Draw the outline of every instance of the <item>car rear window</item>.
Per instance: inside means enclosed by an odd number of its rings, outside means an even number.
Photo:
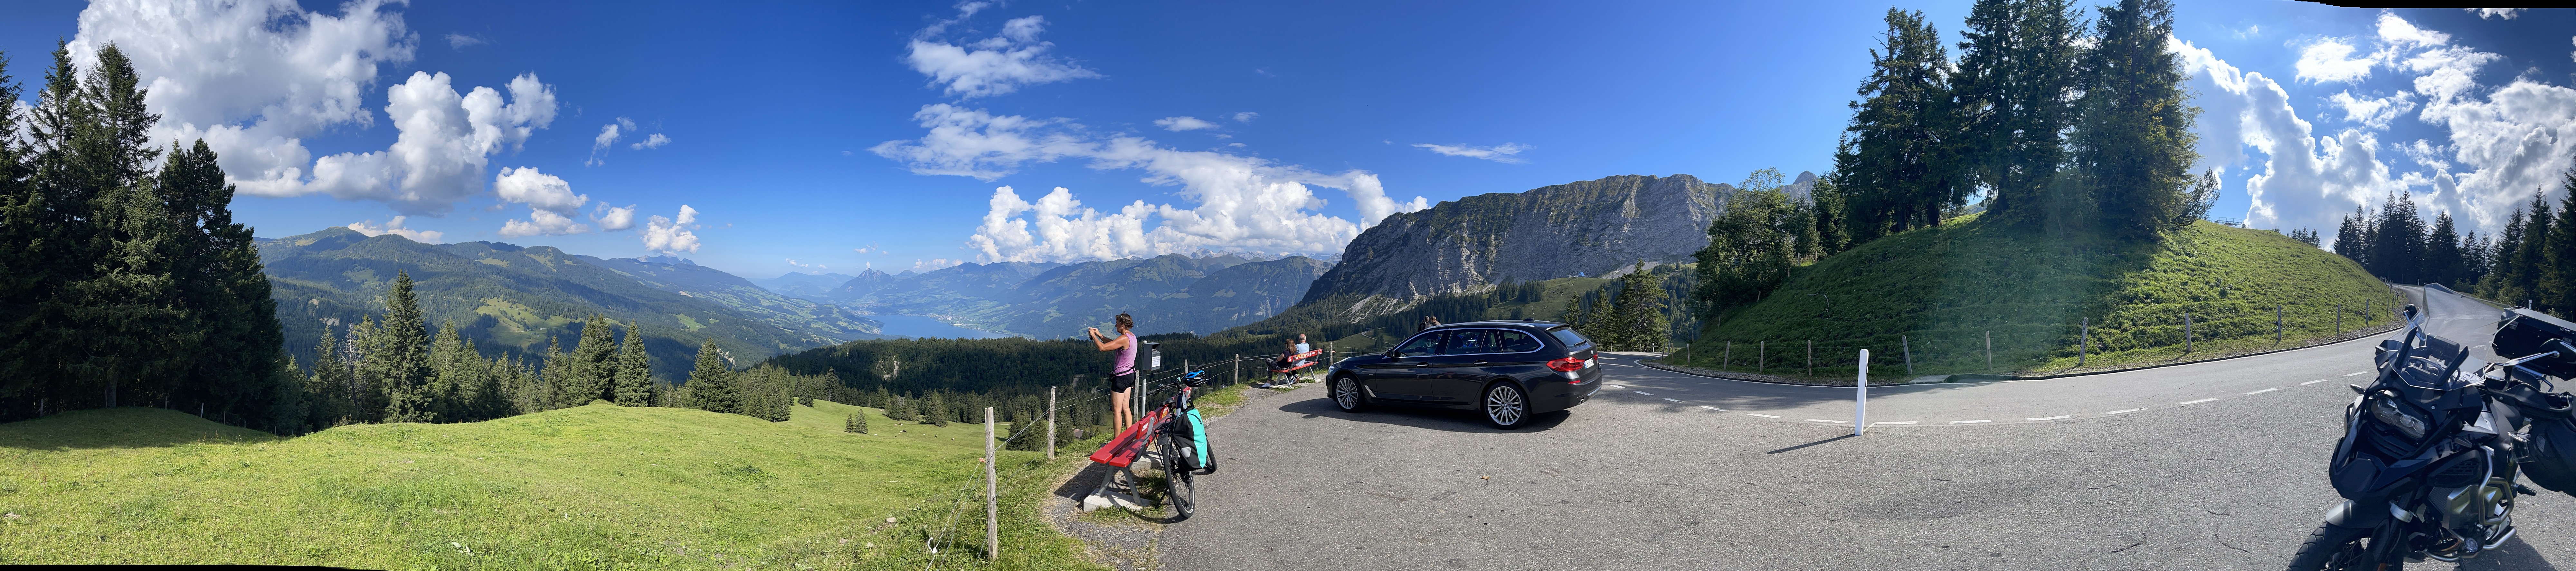
[[[1463,330],[1451,332],[1443,353],[1451,355],[1495,353],[1492,330]]]
[[[1501,352],[1512,353],[1526,352],[1538,350],[1543,346],[1538,340],[1521,331],[1507,330],[1502,330],[1499,332]]]
[[[1561,327],[1548,330],[1552,335],[1569,348],[1587,343],[1588,339],[1569,327]]]

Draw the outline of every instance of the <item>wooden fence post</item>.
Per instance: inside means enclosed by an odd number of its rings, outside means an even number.
[[[1762,340],[1757,342],[1757,373],[1762,373],[1767,372],[1767,340]]]
[[[1904,335],[1900,335],[1900,340],[1906,367],[1908,372],[1908,376],[1911,377],[1915,374],[1911,361],[1910,348],[1910,339]]]
[[[1813,340],[1807,340],[1806,345],[1806,366],[1805,375],[1813,377]]]
[[[1051,460],[1056,459],[1057,419],[1057,387],[1049,387],[1046,445],[1046,456]]]
[[[987,527],[988,545],[987,554],[988,560],[998,559],[998,485],[996,481],[994,430],[994,408],[986,407],[986,431],[985,478],[987,482]]]
[[[2078,366],[2081,367],[2085,365],[2087,354],[2089,351],[2089,316],[2084,317],[2080,326],[2079,353],[2079,361]]]
[[[1993,372],[1991,330],[1985,330],[1984,335],[1986,370],[1989,374]]]

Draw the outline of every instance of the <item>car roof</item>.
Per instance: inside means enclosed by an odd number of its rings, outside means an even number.
[[[1564,325],[1558,322],[1542,321],[1523,319],[1525,320],[1491,320],[1442,324],[1428,329],[1424,331],[1471,327],[1489,327],[1504,326],[1520,328],[1536,328],[1541,329]]]

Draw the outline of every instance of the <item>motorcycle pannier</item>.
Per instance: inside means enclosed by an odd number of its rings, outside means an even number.
[[[2520,465],[2523,475],[2534,483],[2551,490],[2576,495],[2576,423],[2566,418],[2543,418],[2534,418],[2529,428],[2530,442],[2524,444],[2525,458]]]

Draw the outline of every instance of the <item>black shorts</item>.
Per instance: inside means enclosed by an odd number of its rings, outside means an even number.
[[[1126,392],[1135,386],[1140,375],[1134,371],[1123,375],[1112,375],[1109,380],[1108,391],[1112,393]]]

